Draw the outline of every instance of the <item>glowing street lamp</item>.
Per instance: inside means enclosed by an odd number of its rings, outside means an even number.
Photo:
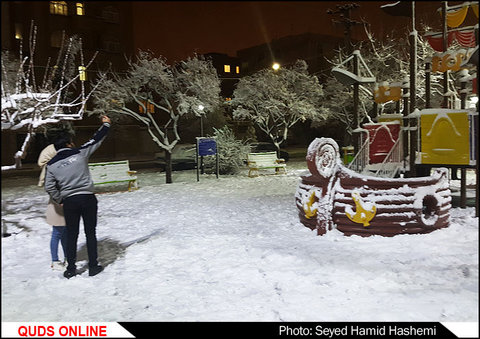
[[[205,107],[201,104],[198,105],[198,109],[201,113],[200,114],[200,132],[202,139],[204,135],[203,120],[203,112]],[[201,174],[204,174],[204,167],[203,156],[200,156],[200,164]],[[197,180],[198,178],[198,169],[197,171]],[[197,142],[197,149],[198,147],[198,140]],[[198,148],[197,151],[198,153]]]
[[[276,62],[272,64],[272,67],[274,71],[278,71],[276,70],[280,69],[280,64]]]

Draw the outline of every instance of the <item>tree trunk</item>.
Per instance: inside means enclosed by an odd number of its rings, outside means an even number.
[[[278,158],[280,159],[281,157],[280,146],[279,144],[275,144],[277,151],[276,149],[277,157]]]
[[[165,159],[166,165],[165,169],[166,173],[166,183],[168,184],[173,182],[172,179],[172,156],[171,152],[165,150]]]

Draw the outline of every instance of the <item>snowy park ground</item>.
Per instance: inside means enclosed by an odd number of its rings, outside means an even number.
[[[100,262],[106,267],[103,273],[89,278],[88,271],[67,281],[59,271],[50,270],[49,244],[51,229],[43,218],[48,199],[42,188],[36,186],[37,179],[14,177],[2,179],[2,219],[12,236],[2,239],[2,321],[362,321],[413,321],[478,322],[478,219],[473,208],[452,208],[450,227],[425,235],[403,235],[390,238],[376,236],[365,238],[355,236],[347,237],[334,230],[321,237],[299,223],[294,197],[300,175],[307,169],[304,161],[289,161],[287,165],[288,175],[248,177],[245,171],[235,176],[203,175],[197,183],[195,171],[174,172],[174,184],[165,185],[165,174],[149,170],[139,171],[139,190],[134,192],[117,192],[97,195],[99,202],[98,236]],[[83,230],[79,238],[78,268],[85,269],[87,260]]]

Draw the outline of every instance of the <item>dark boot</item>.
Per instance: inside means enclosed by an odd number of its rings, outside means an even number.
[[[97,266],[90,267],[89,270],[89,276],[94,276],[103,271],[103,266],[99,265],[95,265]]]
[[[73,270],[71,270],[67,269],[64,273],[64,277],[68,279],[70,279],[70,278],[75,276],[77,273],[75,269]]]

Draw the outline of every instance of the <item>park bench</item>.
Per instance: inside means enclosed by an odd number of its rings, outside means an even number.
[[[248,176],[250,177],[258,175],[259,170],[268,169],[275,169],[275,173],[278,174],[281,168],[285,174],[286,172],[286,167],[285,160],[277,158],[277,153],[273,151],[274,152],[249,153],[247,156],[247,166],[249,167],[249,171]],[[255,173],[257,175],[251,175]]]
[[[89,169],[94,185],[111,184],[121,183],[124,182],[128,182],[128,191],[131,191],[133,189],[138,189],[136,171],[131,171],[129,167],[129,160],[124,160],[122,161],[117,161],[94,163],[88,163]]]

